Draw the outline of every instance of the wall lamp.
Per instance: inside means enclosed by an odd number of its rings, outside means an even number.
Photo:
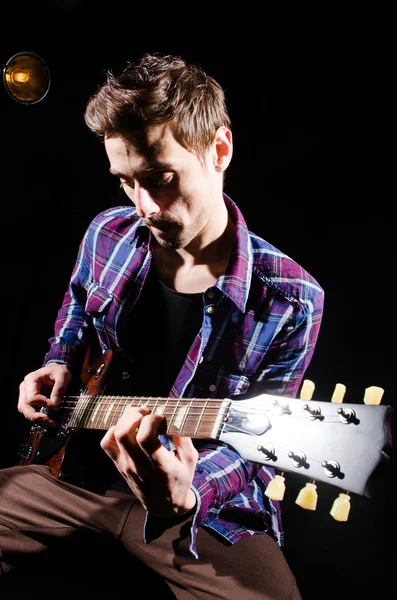
[[[39,102],[47,95],[50,85],[50,73],[47,66],[40,56],[31,52],[20,52],[10,58],[3,69],[3,81],[7,91],[13,99],[22,104],[34,104]]]

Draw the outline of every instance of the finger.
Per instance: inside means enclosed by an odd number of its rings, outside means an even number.
[[[137,409],[129,406],[124,412],[114,427],[114,436],[120,446],[123,446],[128,451],[135,449],[137,445],[136,440],[136,433],[145,415],[149,414],[150,412],[147,408],[143,407]]]
[[[49,399],[48,406],[59,407],[63,400],[65,395],[66,390],[68,383],[63,378],[60,380],[56,380]]]
[[[100,446],[111,459],[115,462],[118,460],[120,453],[117,442],[115,438],[114,433],[115,426],[109,427],[109,429],[101,440],[100,442]]]
[[[31,375],[26,376],[21,385],[23,384],[25,395],[25,400],[27,401],[37,396],[45,402],[47,400],[46,396],[42,392],[42,386],[41,382],[38,378],[34,377],[34,374],[29,374]]]
[[[135,463],[131,458],[129,454],[127,454],[124,448],[120,447],[115,436],[115,426],[113,426],[107,432],[100,442],[100,445],[107,455],[114,463],[117,469],[127,482],[132,491],[136,494],[138,494],[142,481],[137,472],[135,467]]]
[[[149,410],[143,408],[137,409],[129,407],[124,412],[116,424],[110,428],[101,441],[101,446],[114,462],[120,463],[120,457],[124,452],[124,462],[128,456],[135,457],[138,452],[142,453],[136,441],[136,432],[143,417]]]
[[[187,437],[177,436],[172,437],[174,444],[176,453],[180,460],[186,464],[190,464],[194,469],[198,459],[198,452],[193,443],[191,438]]]
[[[158,437],[159,433],[164,428],[164,419],[163,415],[153,414],[144,416],[139,426],[136,436],[136,441],[148,457],[152,458],[154,453],[155,453],[163,447]]]
[[[25,380],[19,385],[19,395],[17,407],[19,412],[23,414],[25,418],[43,424],[51,421],[47,415],[39,412],[42,407],[46,405],[47,398],[40,394],[36,394],[32,397],[28,397]]]

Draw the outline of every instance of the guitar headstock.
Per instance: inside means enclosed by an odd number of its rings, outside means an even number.
[[[390,406],[380,404],[384,389],[375,386],[365,389],[363,404],[343,403],[346,387],[337,383],[330,402],[313,399],[315,384],[309,380],[304,381],[299,398],[290,398],[265,394],[246,400],[233,400],[220,439],[235,447],[244,458],[274,467],[279,473],[268,487],[267,495],[276,500],[281,500],[285,490],[284,471],[296,473],[310,480],[311,485],[305,488],[298,503],[305,508],[309,508],[307,499],[316,497],[316,482],[323,482],[340,488],[342,494],[340,501],[345,503],[349,492],[369,497],[373,494],[374,486],[382,468],[388,461],[392,445],[391,434],[391,422],[393,410]]]

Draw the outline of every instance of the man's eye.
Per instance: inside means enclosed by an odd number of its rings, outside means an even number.
[[[143,187],[148,189],[153,188],[160,188],[165,187],[171,183],[175,174],[171,173],[162,172],[153,174],[140,184]],[[133,190],[135,188],[135,184],[133,180],[129,181],[120,181],[120,188]]]
[[[131,182],[125,181],[121,181],[120,184],[120,188],[123,189],[127,188],[134,189],[134,182],[130,181]]]
[[[174,175],[173,173],[164,173],[166,172],[157,174],[150,178],[148,185],[155,187],[164,187],[168,185],[172,182]]]

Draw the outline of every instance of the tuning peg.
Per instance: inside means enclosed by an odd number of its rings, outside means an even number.
[[[318,495],[316,489],[317,486],[312,482],[307,482],[305,487],[301,489],[295,501],[298,505],[307,510],[316,510]]]
[[[346,493],[340,493],[338,497],[335,500],[331,509],[330,513],[333,518],[338,521],[343,522],[347,521],[350,510],[350,496]]]
[[[379,405],[383,396],[384,392],[384,389],[380,387],[375,386],[371,386],[365,389],[364,399],[363,400],[365,404],[370,405]]]
[[[284,484],[285,479],[283,475],[276,474],[274,478],[269,483],[264,494],[273,500],[282,500],[284,496],[285,490],[285,482]]]
[[[311,400],[312,398],[315,387],[315,385],[313,381],[306,379],[303,382],[302,387],[300,393],[300,398],[304,400]]]
[[[346,388],[345,384],[337,383],[334,390],[331,400],[332,403],[342,403],[346,392]]]

